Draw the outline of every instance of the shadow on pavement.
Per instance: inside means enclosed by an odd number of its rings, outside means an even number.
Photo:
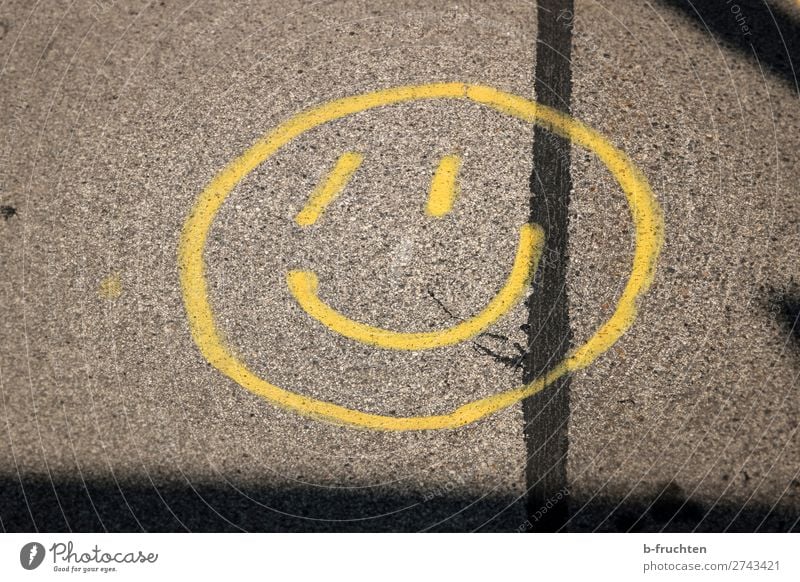
[[[791,508],[785,505],[775,505],[754,501],[744,506],[723,501],[711,504],[688,499],[676,485],[667,485],[660,494],[651,499],[596,499],[583,504],[573,503],[571,521],[567,524],[571,531],[626,532],[790,532],[800,531],[800,508]]]
[[[800,346],[800,285],[793,282],[786,289],[782,290],[770,289],[769,296],[769,303],[772,311],[786,332],[788,337],[790,337]]]
[[[6,532],[199,531],[321,531],[336,532],[359,531],[528,531],[530,525],[520,521],[520,501],[496,495],[473,499],[461,496],[437,494],[431,497],[372,493],[367,489],[337,489],[302,487],[281,490],[244,488],[238,490],[227,484],[193,484],[172,482],[155,485],[129,483],[118,486],[107,482],[59,482],[54,485],[43,479],[25,479],[23,488],[15,477],[1,477],[0,482],[0,519]],[[613,498],[581,505],[573,499],[570,531],[724,531],[799,531],[800,511],[779,506],[774,509],[761,505],[749,505],[742,508],[722,504],[710,509],[696,502],[686,502],[668,489],[652,503],[647,500],[627,500],[620,505]]]
[[[393,495],[364,488],[357,489],[302,486],[286,489],[257,488],[227,484],[177,483],[124,483],[81,481],[51,483],[45,479],[23,479],[23,487],[15,477],[0,477],[0,522],[5,531],[91,532],[100,531],[250,531],[254,532],[295,531],[343,532],[354,531],[470,531],[476,529],[483,531],[513,530],[520,525],[521,505],[515,510],[509,508],[516,500],[499,496],[469,497],[447,495],[440,490],[418,495]]]
[[[778,74],[796,91],[800,92],[798,88],[797,69],[800,64],[800,21],[779,7],[762,0],[720,0],[712,2],[708,0],[661,0],[662,4],[674,8],[698,22],[701,28],[706,29],[727,46],[737,49],[753,60],[757,60],[765,70]],[[757,72],[758,63],[754,63]]]

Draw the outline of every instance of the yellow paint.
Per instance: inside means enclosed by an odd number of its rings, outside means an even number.
[[[430,216],[435,217],[441,217],[450,212],[458,192],[457,181],[458,172],[460,167],[460,157],[456,155],[448,155],[441,160],[432,180],[426,209],[426,213]]]
[[[110,300],[118,298],[122,292],[122,287],[120,275],[115,273],[104,278],[99,285],[98,294],[101,298]]]
[[[367,325],[353,320],[332,309],[317,296],[318,279],[314,273],[309,271],[292,271],[287,274],[287,281],[291,292],[303,310],[310,316],[337,333],[360,342],[383,348],[401,350],[422,350],[457,344],[477,335],[504,315],[522,298],[536,268],[543,249],[544,234],[540,226],[525,224],[521,229],[518,249],[511,272],[502,289],[479,314],[447,329],[429,332],[397,332]]]
[[[421,430],[454,428],[474,422],[538,392],[563,375],[586,367],[614,344],[633,323],[637,310],[637,300],[651,285],[663,238],[663,222],[659,206],[644,176],[626,155],[600,133],[567,115],[524,98],[489,87],[456,83],[439,83],[426,85],[399,87],[335,100],[302,112],[284,122],[253,145],[216,175],[200,195],[184,224],[179,247],[180,280],[192,337],[206,359],[221,372],[245,388],[283,407],[317,418],[353,426],[382,430]],[[635,231],[635,249],[629,278],[613,313],[584,344],[576,348],[547,374],[529,383],[465,404],[446,414],[432,416],[398,417],[366,413],[290,391],[269,382],[250,371],[225,344],[216,326],[208,297],[203,252],[208,234],[217,212],[235,186],[252,171],[290,141],[307,131],[328,122],[370,109],[421,99],[452,99],[473,101],[528,122],[537,124],[591,151],[606,165],[621,187],[626,197]]]
[[[341,155],[323,183],[315,189],[305,207],[296,215],[295,222],[301,226],[310,226],[316,222],[327,207],[338,195],[348,182],[363,160],[363,156],[355,152],[347,152]]]

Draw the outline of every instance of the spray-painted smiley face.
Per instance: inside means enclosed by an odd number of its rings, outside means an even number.
[[[291,271],[286,275],[290,291],[302,309],[311,317],[335,332],[362,343],[382,348],[400,350],[422,350],[442,347],[459,343],[476,336],[509,311],[522,297],[536,269],[543,247],[543,231],[538,225],[524,224],[520,229],[518,248],[511,271],[503,287],[480,313],[446,329],[427,332],[400,332],[371,326],[354,320],[331,308],[317,296],[318,281],[315,273],[308,271]],[[305,206],[294,219],[300,227],[309,227],[317,222],[327,206],[343,188],[362,162],[362,156],[355,152],[347,152],[341,156],[325,180],[316,189]],[[432,179],[426,212],[430,217],[442,217],[451,210],[457,191],[457,174],[461,159],[455,155],[448,155],[442,159]]]
[[[210,364],[247,389],[279,405],[310,416],[348,425],[381,430],[423,430],[459,427],[478,420],[538,392],[564,374],[587,366],[614,344],[632,324],[636,313],[636,299],[650,286],[661,245],[663,227],[659,206],[643,175],[624,154],[599,133],[568,116],[524,98],[489,87],[454,83],[444,83],[396,88],[337,100],[299,113],[276,128],[223,169],[203,191],[184,226],[179,251],[181,285],[193,339]],[[630,277],[611,317],[598,328],[592,337],[546,374],[532,382],[461,406],[451,413],[433,416],[397,417],[362,412],[295,393],[271,383],[250,371],[225,344],[216,327],[207,292],[203,254],[207,236],[216,214],[234,187],[248,174],[292,140],[317,126],[369,109],[422,99],[467,99],[522,120],[539,125],[595,153],[616,178],[626,196],[635,230],[635,250]],[[389,349],[428,349],[457,343],[477,334],[508,311],[521,298],[535,269],[543,244],[543,233],[537,225],[522,225],[515,263],[503,288],[481,312],[457,326],[434,332],[406,333],[372,327],[347,318],[321,301],[316,295],[317,277],[309,271],[292,271],[287,274],[288,287],[304,311],[334,331],[358,341]],[[319,186],[295,221],[302,226],[312,225],[361,162],[358,154],[348,153],[341,156],[326,180]],[[428,202],[428,214],[436,216],[446,212],[452,200],[452,184],[457,166],[456,158],[444,158],[433,180]]]

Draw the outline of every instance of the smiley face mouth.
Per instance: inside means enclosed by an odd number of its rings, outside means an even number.
[[[426,332],[400,332],[373,326],[356,321],[329,306],[318,295],[319,279],[313,271],[294,270],[287,273],[287,281],[290,292],[306,314],[336,333],[359,342],[386,349],[416,351],[448,346],[462,342],[479,334],[499,319],[521,300],[536,271],[544,243],[544,233],[539,225],[525,224],[520,229],[518,248],[510,273],[501,289],[482,311],[456,325],[445,329]]]
[[[290,292],[305,313],[334,332],[353,340],[376,347],[397,350],[416,351],[442,347],[460,343],[479,334],[504,315],[521,300],[536,270],[544,245],[544,234],[540,225],[526,224],[520,228],[518,248],[513,265],[504,285],[484,309],[474,316],[446,329],[422,332],[401,332],[373,326],[354,320],[329,306],[318,295],[319,279],[313,271],[294,270],[287,273],[287,282]],[[363,161],[363,156],[357,152],[346,152],[340,156],[326,178],[313,191],[307,203],[295,218],[296,224],[302,228],[312,227],[346,186]],[[460,156],[452,154],[443,157],[432,178],[425,213],[433,219],[439,219],[450,212],[458,195],[458,173],[461,162]]]

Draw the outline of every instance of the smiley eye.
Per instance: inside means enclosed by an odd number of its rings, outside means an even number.
[[[364,157],[356,152],[346,152],[339,157],[336,163],[327,176],[324,182],[317,186],[306,205],[295,217],[295,222],[302,227],[311,226],[316,222],[329,204],[340,194],[362,162]]]
[[[356,152],[346,152],[340,156],[324,180],[315,188],[306,204],[296,216],[295,221],[298,226],[305,227],[311,226],[317,222],[329,204],[335,200],[348,183],[363,160],[363,156]],[[447,155],[442,158],[432,178],[425,212],[429,217],[440,218],[451,211],[458,192],[457,178],[461,163],[460,155]]]
[[[432,179],[426,210],[428,216],[440,218],[452,210],[453,203],[458,193],[457,177],[461,162],[460,157],[456,155],[449,155],[442,158]]]

